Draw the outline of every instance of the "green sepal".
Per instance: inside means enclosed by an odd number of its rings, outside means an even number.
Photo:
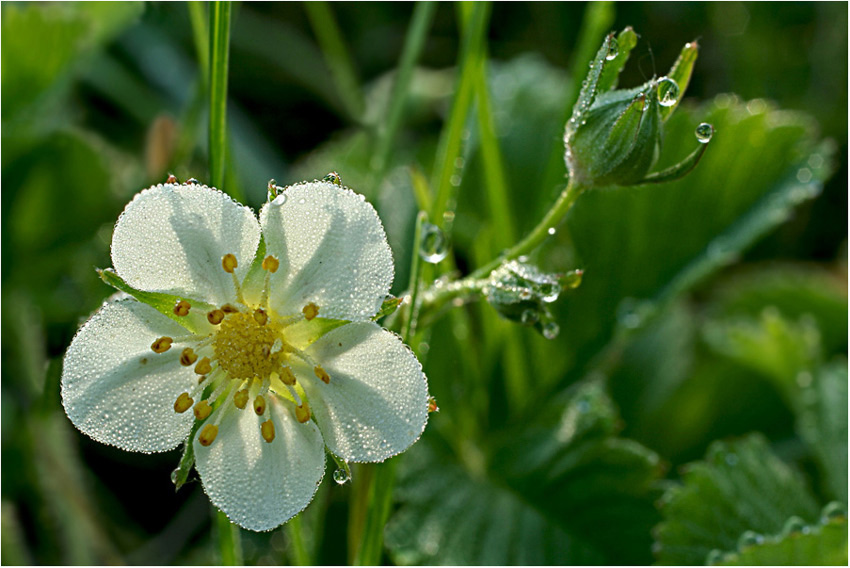
[[[594,103],[598,90],[598,85],[614,35],[614,33],[607,35],[596,55],[589,65],[590,70],[583,84],[577,101],[573,109],[572,115],[566,126],[565,140],[569,143],[576,131],[581,125],[584,118]]]
[[[606,60],[602,73],[597,86],[598,92],[604,92],[616,88],[619,76],[628,59],[633,48],[636,46],[638,37],[634,30],[629,26],[619,33],[616,39],[617,45],[617,54],[615,58],[611,60]]]
[[[662,183],[676,180],[683,177],[696,167],[705,151],[709,143],[701,143],[697,149],[684,159],[678,163],[664,170],[647,175],[645,178],[635,183],[636,184]]]
[[[171,479],[175,487],[175,492],[179,490],[187,481],[190,473],[195,461],[193,443],[195,437],[203,422],[196,420],[187,439],[184,443],[184,449],[178,467],[171,473]]]
[[[392,314],[396,311],[404,299],[389,295],[388,295],[383,302],[381,307],[377,314],[371,318],[373,322]]]
[[[661,115],[662,121],[666,121],[673,113],[682,99],[689,83],[698,54],[698,44],[696,40],[685,45],[680,53],[679,57],[669,71],[667,77],[675,81],[679,88],[679,95],[674,105],[661,108]]]
[[[178,322],[190,332],[198,334],[206,333],[208,327],[205,316],[209,310],[214,309],[213,305],[190,298],[159,292],[153,292],[138,290],[128,284],[110,268],[97,270],[98,275],[105,283],[122,292],[126,293],[139,301],[152,307],[166,316]],[[185,299],[191,303],[192,307],[188,316],[177,316],[174,312],[175,303]]]

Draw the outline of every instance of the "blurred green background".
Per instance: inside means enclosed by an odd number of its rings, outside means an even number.
[[[532,260],[548,271],[585,268],[585,283],[553,305],[562,335],[551,341],[498,317],[484,301],[453,310],[413,339],[440,407],[422,439],[403,459],[397,509],[387,528],[387,562],[487,564],[702,562],[713,548],[726,553],[745,528],[776,535],[791,514],[813,524],[827,501],[847,501],[847,5],[843,3],[671,3],[621,3],[600,10],[605,32],[631,25],[642,37],[620,82],[629,87],[666,72],[685,43],[697,38],[701,52],[682,109],[670,123],[662,162],[670,163],[694,149],[693,126],[709,117],[718,131],[699,168],[685,180],[659,188],[601,191],[582,197],[563,229]],[[169,477],[180,450],[154,456],[131,454],[95,443],[76,431],[62,412],[58,389],[62,355],[79,325],[112,293],[93,269],[108,266],[112,225],[131,196],[169,174],[207,181],[205,98],[189,8],[182,3],[3,3],[2,13],[2,564],[215,563],[210,506],[198,482],[175,493]],[[414,3],[334,3],[324,11],[297,3],[246,3],[234,5],[228,108],[230,156],[225,189],[256,210],[264,202],[269,178],[282,185],[335,172],[379,209],[396,257],[396,294],[406,287],[416,207],[410,171],[429,174],[451,105],[461,42],[457,5],[437,4],[386,173],[378,176],[371,162]],[[486,38],[488,86],[515,236],[531,230],[563,186],[563,176],[546,173],[563,131],[566,98],[588,61],[575,61],[587,3],[505,3],[493,4]],[[759,504],[767,524],[733,508],[726,512],[742,529],[716,542],[683,544],[670,534],[680,514],[712,525],[686,506],[657,509],[656,501],[670,502],[686,463],[702,459],[713,441],[725,438],[767,476],[788,477],[793,466],[809,501],[799,505]],[[457,211],[452,234],[453,260],[462,275],[491,259],[506,228],[493,223],[474,110],[461,146]],[[326,482],[304,519],[316,563],[346,563],[347,487]],[[283,529],[264,534],[242,533],[246,563],[290,563],[289,540]],[[350,84],[341,83],[320,37],[335,26],[350,58]],[[704,488],[705,480],[684,478],[685,487]]]

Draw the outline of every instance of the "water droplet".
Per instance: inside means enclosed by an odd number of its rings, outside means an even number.
[[[272,205],[278,207],[282,205],[286,202],[287,198],[288,197],[284,194],[280,194],[272,201]]]
[[[342,186],[342,183],[340,175],[337,172],[333,171],[323,177],[322,181],[329,182],[333,184],[338,186]]]
[[[674,80],[667,77],[664,77],[658,80],[657,85],[658,100],[660,105],[666,107],[674,106],[677,102],[679,94],[679,86]]]
[[[806,522],[801,518],[797,516],[792,516],[784,523],[782,531],[783,535],[796,535],[806,533],[808,528]]]
[[[699,142],[704,144],[709,142],[713,136],[714,130],[713,126],[708,123],[701,123],[696,127],[695,132],[696,137]]]
[[[575,269],[577,270],[570,271],[563,277],[562,281],[565,287],[569,289],[575,289],[579,287],[582,281],[583,275],[583,270],[579,269]]]
[[[743,533],[739,538],[737,543],[739,551],[758,545],[762,544],[764,541],[764,537],[756,532],[748,530]]]
[[[540,285],[539,292],[541,296],[542,301],[546,303],[551,303],[557,300],[561,291],[560,285],[556,283],[544,283]]]
[[[521,323],[524,325],[533,325],[539,321],[539,311],[531,309],[527,309],[522,312],[521,317]]]
[[[555,235],[556,231],[557,230],[553,227],[549,227],[547,231],[549,235]]]
[[[825,506],[822,510],[821,515],[821,523],[825,524],[833,522],[842,522],[847,516],[847,512],[845,507],[841,502],[833,501]]]
[[[177,468],[172,471],[170,475],[171,482],[176,485],[177,485],[178,481],[179,468]]]
[[[607,53],[605,59],[609,61],[614,59],[619,55],[618,47],[618,43],[616,39],[612,37],[609,42],[608,52]]]
[[[443,260],[447,254],[447,249],[445,237],[440,228],[435,225],[428,223],[424,223],[422,229],[419,253],[421,258],[429,263],[436,264]]]
[[[554,322],[549,322],[544,324],[542,328],[542,333],[545,338],[551,340],[556,338],[560,332],[560,328],[558,324]]]
[[[348,474],[344,468],[339,468],[334,471],[333,476],[333,480],[339,485],[343,485],[348,482],[350,478]]]

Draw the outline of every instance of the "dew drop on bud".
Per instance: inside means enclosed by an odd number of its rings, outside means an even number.
[[[609,61],[614,59],[619,55],[618,47],[618,43],[616,39],[612,37],[609,43],[608,52],[606,55],[605,59]]]
[[[542,328],[542,333],[545,338],[551,340],[556,338],[560,332],[560,328],[558,324],[554,322],[549,322],[544,324]]]
[[[421,236],[419,252],[421,258],[429,263],[435,264],[440,262],[446,257],[447,253],[446,239],[440,228],[435,225],[428,223],[424,223],[421,230]]]
[[[676,104],[679,96],[679,88],[677,83],[673,80],[667,77],[663,77],[657,82],[658,100],[660,105],[666,107],[670,107]]]
[[[339,468],[334,471],[333,476],[333,480],[339,485],[343,485],[349,481],[349,476],[345,469]]]
[[[714,130],[713,126],[708,123],[701,123],[696,127],[695,131],[695,135],[698,141],[699,142],[704,144],[709,142],[713,136]]]

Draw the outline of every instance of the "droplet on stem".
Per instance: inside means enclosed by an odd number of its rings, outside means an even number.
[[[440,228],[435,225],[428,223],[424,223],[421,230],[421,236],[419,252],[421,258],[429,263],[435,264],[440,262],[446,257],[447,253],[446,239]]]

